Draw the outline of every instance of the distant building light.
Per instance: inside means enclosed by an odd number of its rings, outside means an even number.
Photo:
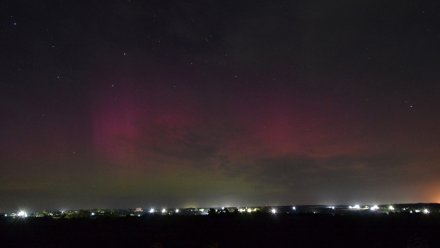
[[[359,204],[357,204],[353,206],[349,206],[349,209],[353,209],[358,210],[361,208]]]
[[[175,213],[179,213],[180,211],[181,210],[177,209],[176,208]]]
[[[200,212],[204,212],[206,210],[202,208],[199,209]]]
[[[251,207],[250,209],[249,207],[246,211],[249,213],[253,212],[252,211]]]
[[[424,214],[429,214],[431,212],[429,210],[425,208],[423,211]]]
[[[92,211],[91,216],[95,216],[95,213],[93,212]]]
[[[391,205],[387,208],[391,211],[394,211],[396,209]]]
[[[151,214],[155,213],[155,209],[154,208],[150,208],[149,213]]]
[[[271,211],[272,214],[276,214],[277,212],[278,211],[274,208],[272,208]]]
[[[164,207],[161,212],[163,213],[163,214],[167,212],[167,211]]]
[[[295,212],[296,208],[295,206],[294,206],[292,206],[292,210],[294,210]]]
[[[415,210],[416,213],[420,213],[422,211],[418,209]]]
[[[17,214],[17,216],[23,218],[27,218],[28,216],[27,212],[23,210],[20,210]]]
[[[378,205],[375,205],[370,208],[371,211],[375,211],[379,209]]]
[[[335,206],[329,206],[330,209],[334,210],[335,208]]]
[[[4,217],[8,217],[8,214],[4,214]]]

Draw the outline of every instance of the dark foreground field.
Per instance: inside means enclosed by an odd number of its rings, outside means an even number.
[[[353,248],[364,247],[440,247],[440,220],[439,216],[416,215],[372,216],[288,215],[284,216],[260,215],[262,216],[152,216],[136,218],[98,219],[83,219],[59,220],[30,218],[21,220],[6,219],[0,220],[0,247],[178,247],[349,247]]]

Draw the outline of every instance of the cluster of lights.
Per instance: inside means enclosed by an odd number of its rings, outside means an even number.
[[[352,210],[368,209],[372,211],[377,211],[381,209],[378,205],[366,206],[363,208],[358,203],[354,205],[350,205],[348,208]],[[422,209],[414,209],[412,210],[407,208],[403,208],[403,211],[409,211],[409,213],[422,213],[427,215],[431,213],[429,209],[426,208]],[[249,213],[257,212],[259,208],[251,208],[246,207],[242,208],[237,208],[240,213]],[[23,210],[11,214],[12,217],[27,218],[29,213]],[[278,211],[276,208],[272,208],[268,211],[274,215],[278,213]],[[148,212],[152,215],[158,211],[154,208],[150,208]],[[387,209],[390,211],[397,211],[393,205],[389,205]],[[160,212],[167,215],[168,211],[166,208],[162,208]],[[335,211],[336,207],[331,205],[326,207]],[[206,209],[203,208],[199,208],[198,211],[204,213]],[[297,210],[296,206],[292,206],[291,208],[294,212]],[[174,211],[176,214],[180,212],[180,209],[176,208]],[[90,216],[96,216],[96,212],[90,212]],[[60,214],[65,214],[66,210],[60,210]],[[49,216],[53,216],[55,215],[49,212]],[[8,214],[4,214],[4,217],[8,217]],[[221,209],[225,209],[224,207]],[[138,211],[138,209],[135,210]]]
[[[27,218],[28,216],[27,212],[23,210],[20,210],[17,214],[18,217],[23,218]]]
[[[250,213],[258,211],[258,209],[256,208],[240,208],[237,210],[241,213],[245,213],[244,212]],[[224,209],[223,207],[222,209]]]
[[[350,205],[349,208],[350,209],[358,210],[362,208],[359,206],[361,205],[357,204],[353,206]]]
[[[371,207],[370,210],[373,211],[379,210],[379,206],[377,205],[375,205]]]

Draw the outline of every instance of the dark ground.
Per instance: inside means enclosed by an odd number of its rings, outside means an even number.
[[[57,220],[36,218],[20,219],[4,219],[0,220],[1,247],[309,247],[412,247],[440,247],[440,216],[430,215],[343,216],[319,215],[262,215],[258,216],[150,216],[138,218],[92,219],[61,219]]]

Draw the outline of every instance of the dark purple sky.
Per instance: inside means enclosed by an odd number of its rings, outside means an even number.
[[[0,1],[0,212],[18,208],[39,209],[46,208],[215,206],[280,204],[426,202],[440,202],[440,149],[440,26],[439,4],[434,1],[224,1],[217,0],[203,1],[29,1]]]

